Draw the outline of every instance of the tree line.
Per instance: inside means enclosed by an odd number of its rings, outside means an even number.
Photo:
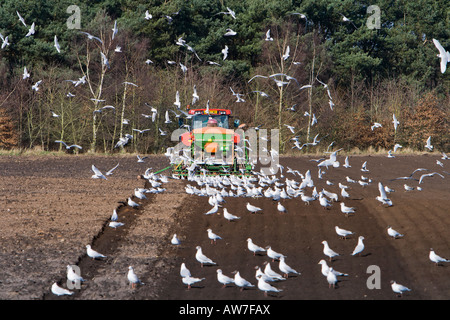
[[[0,34],[8,39],[0,51],[0,147],[41,148],[45,150],[64,150],[64,146],[55,142],[61,140],[84,147],[69,152],[101,151],[114,152],[124,149],[116,145],[121,139],[129,141],[124,150],[142,153],[160,153],[172,145],[170,132],[187,122],[180,122],[187,105],[203,108],[207,103],[212,107],[231,108],[234,116],[249,127],[278,128],[281,134],[281,151],[299,153],[312,147],[298,148],[318,136],[324,148],[332,143],[345,149],[392,148],[396,143],[423,151],[426,138],[431,135],[435,149],[445,151],[449,145],[449,71],[441,73],[438,52],[431,39],[438,39],[444,48],[449,48],[447,11],[445,1],[378,1],[375,6],[368,1],[329,0],[307,1],[247,0],[194,0],[150,1],[116,0],[76,1],[63,0],[21,1],[4,0],[0,6]],[[396,131],[391,123],[393,115],[400,121]],[[179,95],[180,107],[174,105]],[[371,129],[375,122],[382,126]]]

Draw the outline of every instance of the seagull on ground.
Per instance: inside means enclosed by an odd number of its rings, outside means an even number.
[[[390,226],[388,226],[387,231],[388,235],[394,238],[395,239],[403,237],[404,235],[399,233],[399,232],[395,230]]]
[[[264,295],[267,296],[267,293],[270,292],[281,292],[282,290],[275,287],[264,281],[264,280],[261,275],[258,278],[258,283],[257,285],[259,290],[264,291]]]
[[[127,278],[133,290],[135,288],[137,284],[144,284],[138,277],[135,273],[133,268],[134,267],[130,266],[128,268]]]
[[[358,254],[360,256],[361,256],[361,252],[363,251],[365,247],[363,242],[364,238],[363,236],[359,236],[358,238],[358,242],[351,255],[354,256]]]
[[[55,282],[52,286],[51,288],[51,292],[57,296],[70,295],[74,294],[75,293],[71,291],[63,288],[61,287]]]
[[[335,230],[338,235],[344,239],[346,239],[349,235],[353,235],[354,233],[354,232],[347,230],[341,228],[337,226],[335,226]]]
[[[190,270],[186,267],[185,263],[183,262],[180,267],[180,276],[182,277],[186,277],[191,276]]]
[[[264,264],[265,264],[264,273],[266,275],[271,278],[276,280],[277,281],[286,280],[285,278],[278,273],[274,271],[271,267],[271,266],[270,262],[265,261]]]
[[[217,269],[217,280],[223,285],[222,288],[224,288],[228,285],[226,284],[234,283],[234,278],[229,277],[223,274],[222,270],[221,269]]]
[[[389,282],[391,283],[391,287],[393,292],[397,293],[397,296],[402,296],[403,292],[407,291],[411,291],[412,290],[402,285],[397,283],[396,281],[392,280]]]
[[[329,257],[331,263],[333,257],[339,256],[339,254],[334,251],[329,247],[328,242],[324,240],[322,243],[324,247],[323,248],[323,253],[327,256]]]
[[[240,271],[234,271],[235,276],[234,277],[234,282],[236,286],[240,287],[240,291],[242,291],[246,288],[250,287],[254,287],[255,286],[241,276],[239,272]]]
[[[173,237],[171,239],[171,244],[174,245],[180,245],[181,242],[180,241],[178,237],[177,238],[177,234],[173,234]]]
[[[200,282],[206,279],[204,278],[198,278],[190,276],[184,276],[186,277],[182,277],[182,282],[188,286],[188,291],[192,286],[194,284]]]
[[[259,213],[257,212],[262,211],[262,209],[258,207],[254,206],[247,202],[247,205],[246,206],[248,211],[252,212],[253,213]]]
[[[330,266],[327,276],[327,282],[329,283],[329,287],[330,289],[332,285],[333,287],[334,289],[335,287],[337,282],[338,282],[336,274],[333,271],[335,270],[331,267]]]
[[[87,255],[93,259],[106,258],[106,256],[92,249],[91,245],[86,245],[86,249]]]
[[[450,260],[444,258],[436,254],[432,247],[429,253],[429,259],[437,265],[439,265],[440,262],[450,262]]]
[[[131,199],[131,197],[128,197],[127,201],[127,205],[131,207],[135,208],[139,207],[139,204]]]
[[[355,212],[355,208],[354,207],[350,207],[346,206],[344,202],[341,202],[340,204],[341,208],[341,212],[345,214],[347,218],[347,216],[351,213],[354,213]]]
[[[211,244],[216,244],[216,241],[221,239],[223,238],[213,232],[211,228],[209,228],[208,230],[207,228],[208,237],[211,241]]]
[[[272,246],[268,246],[266,247],[267,255],[268,257],[272,259],[273,263],[275,260],[279,260],[282,257],[284,257],[284,255],[275,251],[270,247]]]
[[[67,265],[67,279],[73,283],[78,283],[83,282],[86,280],[80,276],[82,275],[77,274],[71,265]]]
[[[250,251],[254,253],[252,254],[255,256],[257,252],[265,252],[267,251],[263,248],[255,244],[251,238],[248,238],[247,241],[247,246]]]
[[[116,221],[118,220],[118,216],[117,211],[118,210],[114,209],[112,214],[110,218],[111,221]]]
[[[324,276],[327,277],[330,270],[330,267],[329,267],[324,259],[321,259],[318,264],[321,264],[321,271]],[[332,272],[337,276],[348,276],[348,274],[344,273],[338,271],[333,269]]]
[[[285,257],[283,256],[280,257],[279,267],[280,271],[282,271],[284,276],[288,279],[289,273],[292,273],[297,275],[300,275],[300,272],[298,272],[294,269],[287,265],[285,261]]]
[[[237,220],[241,218],[241,217],[236,216],[228,212],[229,211],[225,208],[224,207],[223,212],[224,218],[228,220],[229,221]]]
[[[280,214],[285,213],[287,213],[287,211],[285,207],[279,202],[277,204],[277,210],[278,210]]]
[[[197,251],[195,257],[197,261],[201,263],[201,267],[203,267],[203,264],[211,264],[216,265],[216,262],[215,262],[203,254],[202,249],[200,246],[197,246],[196,249]]]
[[[108,226],[115,229],[124,225],[124,223],[116,221],[112,221],[110,222],[109,222]]]

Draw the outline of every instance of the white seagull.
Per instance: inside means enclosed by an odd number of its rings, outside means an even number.
[[[297,275],[300,275],[300,272],[298,272],[294,269],[287,265],[285,261],[285,257],[283,256],[280,257],[279,267],[280,271],[282,271],[284,276],[288,279],[289,273],[292,273]]]
[[[229,221],[237,220],[241,218],[241,217],[236,216],[228,212],[229,211],[225,208],[224,207],[223,212],[224,218],[228,220]]]
[[[234,271],[235,276],[234,277],[234,282],[236,286],[240,287],[240,291],[244,291],[243,290],[248,287],[253,287],[255,286],[241,276],[239,272],[240,271]]]
[[[361,252],[363,251],[365,247],[363,242],[364,238],[363,236],[359,236],[358,238],[358,242],[351,255],[354,256],[358,254],[361,256]]]
[[[73,283],[82,282],[86,281],[85,280],[81,275],[77,274],[71,265],[67,265],[67,279]]]
[[[338,235],[344,239],[346,239],[347,236],[354,234],[354,232],[347,230],[341,228],[337,226],[335,226],[335,230]]]
[[[216,244],[216,241],[221,239],[223,238],[213,232],[211,228],[209,228],[207,229],[208,237],[211,241],[211,244]]]
[[[421,175],[419,179],[419,184],[421,184],[422,183],[424,178],[426,177],[430,177],[436,175],[441,176],[439,177],[443,178],[445,177],[441,174],[437,172],[432,172],[434,173],[425,174]]]
[[[329,287],[330,289],[332,285],[333,287],[334,289],[335,287],[337,282],[338,282],[336,274],[334,273],[334,269],[331,267],[330,266],[327,276],[327,282],[329,283]]]
[[[96,251],[91,248],[91,245],[86,245],[86,249],[87,255],[93,259],[106,258],[106,256]]]
[[[182,282],[188,286],[188,290],[190,289],[193,284],[200,282],[206,279],[204,278],[198,278],[190,276],[184,276],[186,277],[182,277]]]
[[[226,44],[223,50],[222,48],[222,51],[221,51],[223,55],[223,60],[227,60],[226,59],[228,55],[228,47]]]
[[[330,268],[327,264],[325,260],[321,259],[318,264],[321,264],[321,271],[324,276],[327,277],[330,270]],[[332,272],[337,276],[348,276],[348,274],[344,273],[338,271],[333,269]]]
[[[25,37],[28,37],[34,34],[35,34],[35,22],[33,22],[29,29],[27,35],[26,33]]]
[[[134,267],[130,266],[128,268],[127,278],[133,289],[135,288],[137,284],[144,284],[138,277],[135,273],[133,268]]]
[[[281,292],[282,290],[275,287],[264,281],[264,280],[261,275],[258,278],[258,283],[257,285],[259,290],[264,291],[264,295],[267,296],[267,292]]]
[[[324,240],[322,243],[324,247],[323,248],[323,253],[327,256],[329,257],[330,261],[332,261],[332,258],[340,255],[334,251],[329,247],[328,242]]]
[[[58,52],[59,53],[61,52],[59,43],[56,34],[54,37],[54,46]]]
[[[251,213],[256,213],[262,210],[261,208],[254,206],[247,202],[247,205],[246,206],[248,211],[253,212]]]
[[[429,253],[429,259],[437,265],[439,265],[440,262],[450,262],[450,260],[444,258],[436,254],[432,247]]]
[[[185,263],[182,263],[180,269],[180,276],[183,277],[191,276],[190,270],[186,267]]]
[[[273,36],[272,38],[270,34],[270,30],[269,28],[265,35],[265,41],[273,41]]]
[[[257,252],[265,252],[267,251],[263,248],[253,243],[253,240],[250,238],[248,238],[247,241],[247,246],[250,251],[253,252],[254,257],[255,256]]]
[[[347,216],[351,213],[354,213],[355,212],[355,208],[354,207],[350,207],[346,206],[344,202],[341,202],[340,204],[341,208],[341,212],[345,214],[347,218]]]
[[[394,238],[395,239],[399,238],[404,236],[404,235],[399,233],[399,232],[395,230],[390,226],[388,226],[387,231],[388,235]]]
[[[397,119],[394,113],[393,116],[393,121],[391,122],[393,122],[395,133],[397,129],[397,128],[400,123]]]
[[[52,286],[51,288],[51,292],[56,295],[58,296],[67,295],[71,295],[75,293],[71,291],[63,288],[61,287],[55,282]]]
[[[211,264],[215,265],[217,263],[215,262],[203,254],[202,249],[200,246],[197,246],[196,249],[197,251],[195,257],[198,262],[200,262],[202,267],[203,267],[203,264]]]
[[[56,143],[60,143],[64,145],[67,150],[71,149],[72,147],[75,148],[82,149],[82,147],[78,145],[74,144],[70,145],[67,145],[64,141],[58,140],[55,141]]]
[[[224,288],[228,285],[226,284],[234,283],[234,278],[229,277],[223,274],[222,270],[221,269],[217,269],[217,280],[223,285],[222,288]]]
[[[402,296],[403,292],[407,291],[411,291],[412,290],[402,285],[397,283],[396,281],[392,280],[389,282],[391,283],[391,287],[393,292],[397,293],[398,296]]]
[[[270,247],[272,246],[266,246],[267,256],[272,259],[272,261],[278,260],[282,257],[284,257],[284,255],[275,251]]]
[[[171,239],[171,244],[174,245],[180,245],[181,242],[180,241],[178,237],[177,238],[177,234],[173,234],[173,237]]]

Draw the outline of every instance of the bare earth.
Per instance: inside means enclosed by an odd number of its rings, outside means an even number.
[[[242,219],[232,222],[224,220],[222,207],[217,214],[204,215],[211,208],[207,198],[186,194],[185,186],[194,182],[169,179],[164,193],[148,195],[148,200],[138,200],[132,195],[136,187],[149,187],[145,180],[136,178],[150,167],[154,172],[169,165],[165,157],[151,157],[144,163],[137,163],[135,156],[64,156],[60,157],[0,156],[1,249],[0,254],[0,299],[5,300],[106,300],[344,300],[450,300],[450,262],[435,266],[428,258],[429,249],[434,248],[437,254],[450,259],[449,162],[443,159],[444,169],[436,164],[439,154],[418,156],[399,155],[392,159],[382,156],[350,156],[351,169],[342,167],[344,157],[339,154],[340,168],[328,168],[322,179],[318,179],[316,162],[310,157],[286,157],[280,159],[286,178],[302,181],[299,177],[286,172],[287,166],[304,174],[309,169],[317,190],[339,191],[337,184],[341,182],[349,186],[350,199],[344,199],[345,204],[356,208],[356,213],[347,217],[340,210],[341,196],[329,210],[323,209],[316,200],[307,206],[299,198],[280,200],[289,213],[278,214],[276,201],[265,198],[226,198],[223,206]],[[247,237],[262,247],[270,246],[287,257],[285,262],[302,274],[271,284],[284,291],[265,296],[256,286],[255,265],[263,268],[266,261],[279,273],[278,261],[273,261],[264,254],[254,256],[247,248]],[[79,266],[84,281],[74,295],[59,297],[49,291],[54,281],[66,288],[66,266],[70,264]],[[229,277],[236,270],[256,287],[242,291],[232,284],[224,288],[217,280],[215,271],[220,268]],[[437,176],[425,178],[421,190],[405,191],[402,185],[419,186],[416,180],[389,180],[396,177],[408,176],[419,167],[442,173],[445,178]],[[347,273],[349,277],[340,277],[336,289],[330,288],[318,265],[322,258],[337,270]],[[184,261],[194,277],[206,278],[189,290],[181,281],[179,269]],[[396,190],[388,195],[395,205],[388,208],[376,201],[379,181]],[[93,163],[104,173],[118,163],[121,163],[109,180],[91,179]],[[195,259],[195,248],[200,244],[203,252],[218,264],[201,266]],[[144,284],[132,290],[127,281],[128,266],[132,266]],[[412,289],[400,298],[391,291],[390,280],[394,280]],[[102,260],[92,260],[85,255],[87,243],[108,257]],[[380,289],[368,289],[372,273],[370,265],[379,268]],[[116,229],[106,226],[115,207],[124,226]],[[327,240],[331,248],[341,254],[330,262],[323,252],[322,240]],[[361,256],[351,256],[359,235],[364,236],[365,248]],[[340,239],[335,232],[335,225],[356,232],[346,240]],[[362,174],[373,181],[366,187],[344,181],[346,176],[359,181]],[[405,236],[399,239],[391,239],[385,231],[389,225]],[[212,245],[206,231],[209,227],[223,238]],[[251,214],[244,208],[247,202],[262,208],[262,213]],[[129,196],[141,204],[137,210],[122,204]],[[183,242],[179,247],[173,247],[169,240],[175,232]],[[360,172],[361,165],[366,160],[370,172]],[[416,172],[413,177],[418,179],[423,172]],[[311,195],[312,188],[305,188],[306,194]],[[325,185],[326,180],[333,182],[333,186]]]

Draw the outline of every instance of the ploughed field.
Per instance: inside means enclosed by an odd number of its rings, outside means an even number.
[[[186,193],[186,187],[206,188],[194,181],[170,179],[170,170],[160,173],[169,177],[168,182],[161,182],[162,192],[146,194],[147,199],[138,199],[133,195],[136,188],[153,189],[148,179],[138,179],[147,170],[154,172],[170,165],[164,156],[151,156],[140,164],[134,156],[0,156],[1,245],[0,258],[0,300],[32,299],[209,300],[250,300],[371,299],[450,299],[450,263],[433,264],[428,257],[430,248],[443,257],[450,259],[449,170],[450,163],[436,153],[422,155],[397,155],[394,159],[383,156],[349,156],[350,168],[343,168],[344,156],[338,154],[339,167],[324,168],[322,178],[318,178],[318,167],[314,157],[281,157],[280,164],[284,166],[283,175],[277,174],[280,189],[286,188],[286,179],[302,182],[300,175],[286,172],[290,168],[304,175],[309,169],[316,191],[325,190],[339,194],[338,201],[326,210],[316,200],[307,205],[299,196],[277,201],[267,197],[227,196],[216,213],[205,215],[212,208],[208,201],[209,197]],[[286,263],[301,274],[290,274],[287,279],[270,283],[281,292],[269,292],[267,297],[257,288],[256,267],[263,269],[268,262],[274,272],[281,273],[278,260],[273,261],[265,252],[255,255],[247,249],[247,238],[262,247],[269,247],[285,256]],[[72,296],[56,296],[49,290],[56,281],[61,287],[67,288],[66,265],[76,265],[85,281],[71,289]],[[232,283],[223,288],[217,279],[217,269],[232,278],[235,270],[255,286],[242,291]],[[338,277],[336,288],[330,287],[318,264],[323,258],[330,267],[349,275]],[[205,279],[189,288],[182,283],[179,271],[183,261],[194,277]],[[378,182],[395,190],[388,194],[394,206],[388,207],[374,199],[379,195]],[[92,179],[92,163],[104,173],[118,164],[118,168],[106,179]],[[412,289],[400,298],[390,288],[391,279]],[[216,263],[202,266],[195,258],[196,246],[201,246],[203,253]],[[143,283],[134,288],[129,285],[127,275],[130,265]],[[85,254],[88,244],[107,257],[95,261]],[[108,226],[114,208],[124,225],[115,229]],[[365,248],[360,255],[351,256],[359,237],[363,235]],[[338,255],[331,260],[322,252],[324,239]],[[340,238],[335,231],[335,226],[355,232],[346,239]],[[402,234],[402,238],[392,239],[386,231],[389,225]],[[348,216],[341,212],[340,201],[356,210]],[[241,219],[230,222],[223,217],[224,208]],[[342,199],[338,182],[348,186],[349,198]],[[371,180],[366,186],[346,181],[347,176],[356,181],[364,177]],[[207,235],[207,228],[222,237],[213,244]],[[247,202],[262,209],[259,213],[250,213],[246,208]],[[392,179],[410,175],[417,167],[429,170],[415,172],[410,180]],[[170,240],[175,233],[182,240],[179,246],[171,245]],[[422,174],[433,172],[443,174],[424,178],[421,184],[417,181]],[[133,209],[126,204],[128,196],[141,205]],[[278,201],[287,209],[287,213],[278,213]],[[305,186],[304,193],[311,196],[314,188]],[[361,172],[361,166],[366,160],[368,172]],[[262,191],[276,186],[272,180]],[[414,187],[413,191],[405,191],[404,184]],[[436,160],[440,160],[445,167],[437,165]],[[231,186],[222,186],[227,192]]]

